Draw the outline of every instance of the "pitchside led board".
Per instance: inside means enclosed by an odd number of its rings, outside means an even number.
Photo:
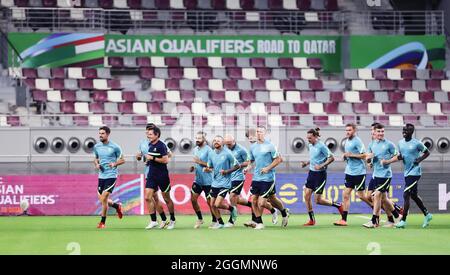
[[[21,213],[20,206],[20,201],[26,198],[30,203],[29,215],[98,215],[102,209],[97,198],[97,175],[45,175],[23,176],[0,176],[0,215],[13,215]],[[125,213],[132,215],[146,214],[147,210],[144,200],[144,192],[145,184],[143,175],[120,175],[115,188],[111,197],[114,201],[118,200],[122,202]],[[277,195],[289,209],[293,213],[306,213],[303,195],[303,189],[307,174],[276,174],[276,183]],[[193,174],[171,174],[171,193],[177,213],[194,214],[191,204],[191,188],[194,178]],[[344,173],[329,173],[324,196],[335,201],[342,201],[342,192],[344,187]],[[403,184],[403,174],[395,173],[393,177],[392,184],[389,194],[393,201],[402,204]],[[351,199],[351,213],[370,213],[371,209],[357,198],[353,192]],[[250,195],[251,175],[246,181],[241,195],[247,199]],[[316,211],[320,213],[334,213],[337,209],[321,206],[316,206]],[[204,194],[199,201],[203,211],[209,211]],[[249,207],[239,207],[240,213],[249,213]],[[369,178],[365,181],[368,185]]]
[[[310,36],[238,35],[123,35],[96,33],[9,33],[8,37],[11,43],[9,47],[9,67],[27,67],[31,68],[44,67],[105,67],[104,57],[115,56],[125,57],[129,56],[140,57],[158,56],[195,57],[295,57],[321,58],[324,73],[334,73],[342,71],[342,58],[350,58],[350,68],[429,68],[442,69],[445,65],[445,37],[436,35],[414,36],[352,36],[348,37],[323,35]],[[342,49],[342,42],[345,38],[349,40],[350,49]],[[18,56],[19,52],[22,61]]]

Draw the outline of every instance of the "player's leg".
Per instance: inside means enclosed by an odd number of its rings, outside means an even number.
[[[163,205],[160,199],[159,200],[158,192],[154,192],[153,199],[153,201],[157,214],[158,212],[161,218],[160,228],[161,228],[165,227],[168,223],[166,215],[164,211]]]
[[[176,219],[175,220],[174,206],[173,202],[170,196],[170,185],[168,185],[168,186],[163,193],[162,191],[162,196],[168,208],[170,216],[170,220],[168,226],[167,224],[167,229],[172,229],[174,228]]]
[[[216,202],[217,196],[215,190],[213,190],[211,200],[210,202],[211,208],[213,214],[216,218],[217,219],[217,223],[213,226],[210,228],[215,229],[219,229],[224,228],[224,223],[221,217],[220,211],[219,210],[216,206]]]
[[[263,195],[258,197],[257,208],[258,206],[259,212],[257,212],[263,214],[264,207],[267,201],[267,198]],[[263,221],[262,218],[262,214],[261,216],[257,216],[257,224],[255,228],[256,229],[263,229],[264,227]]]
[[[312,199],[312,195],[313,191],[311,188],[305,187],[304,191],[305,203],[306,208],[308,212],[309,217],[309,221],[304,224],[304,226],[311,226],[315,224],[315,219],[313,210]]]
[[[325,199],[322,195],[324,191],[327,179],[327,177],[326,172],[321,172],[319,173],[315,173],[313,181],[314,179],[315,183],[315,186],[319,186],[314,190],[315,202],[317,204],[327,206],[331,206],[337,208],[341,215],[342,217],[343,213],[343,208],[341,203],[334,202],[331,200]]]
[[[104,228],[106,223],[107,214],[108,208],[108,200],[110,193],[106,191],[102,191],[104,192],[99,196],[99,199],[102,205],[101,216],[101,221],[98,225],[97,228]]]
[[[155,191],[155,189],[151,188],[146,188],[144,192],[145,200],[147,204],[147,208],[150,216],[150,221],[148,225],[145,229],[151,229],[157,227],[159,227],[158,226],[155,209],[155,202],[153,198]]]
[[[347,216],[349,211],[350,203],[350,198],[353,188],[348,188],[348,187],[343,190],[343,198],[342,207],[343,211],[341,220],[334,222],[334,225],[341,226],[346,226],[347,224]]]
[[[215,203],[216,208],[230,211],[230,215],[229,222],[224,226],[227,227],[233,227],[237,217],[237,210],[236,206],[233,206],[227,203],[224,199],[225,198],[227,193],[228,193],[228,189],[225,189],[221,188],[221,189],[218,193]]]
[[[191,203],[194,210],[197,216],[197,220],[194,226],[194,228],[198,228],[204,223],[202,213],[200,207],[198,203],[198,198],[200,195],[202,191],[201,187],[197,184],[194,182],[191,189]]]
[[[275,209],[278,209],[282,216],[282,227],[286,227],[288,223],[289,215],[289,209],[285,207],[281,200],[276,196],[276,192],[275,194],[274,192],[270,194],[266,203],[266,205],[269,201],[272,206],[273,204],[273,213],[271,210],[272,216],[272,220],[273,224],[277,224],[278,215],[278,211]]]

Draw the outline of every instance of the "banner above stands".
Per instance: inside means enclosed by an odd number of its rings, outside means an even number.
[[[105,65],[104,58],[109,56],[122,57],[233,57],[237,58],[262,57],[273,57],[277,58],[288,57],[320,58],[324,73],[336,73],[342,71],[342,44],[343,36],[262,35],[130,35],[91,33],[57,33],[53,34],[39,33],[10,33],[8,36],[11,43],[23,59],[23,63],[10,45],[9,52],[9,66],[34,68],[41,67],[101,67]],[[381,68],[426,66],[438,69],[445,68],[445,36],[351,36],[349,55],[351,68],[377,67]]]

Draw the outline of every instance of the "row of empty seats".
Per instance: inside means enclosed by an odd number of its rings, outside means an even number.
[[[78,113],[83,114],[94,113],[125,114],[146,114],[150,113],[155,114],[187,114],[204,115],[213,113],[222,114],[243,114],[247,113],[254,114],[275,114],[279,113],[286,114],[321,114],[325,115],[334,114],[371,114],[375,115],[394,114],[402,114],[435,115],[450,114],[450,102],[440,103],[436,102],[430,103],[325,103],[318,102],[300,103],[264,103],[260,102],[246,103],[213,103],[195,102],[189,103],[185,102],[181,103],[167,102],[162,103],[158,102],[123,102],[119,103],[115,102],[47,102],[45,106],[47,113],[58,113],[71,114]]]
[[[264,124],[272,127],[295,126],[342,126],[348,123],[356,123],[365,126],[369,126],[376,121],[388,126],[402,126],[406,123],[431,127],[449,127],[449,119],[448,115],[429,116],[405,115],[406,116],[398,115],[359,116],[331,115],[326,116],[320,115],[309,116],[277,115],[258,115],[242,116],[230,115],[226,116],[215,114],[205,116],[183,116],[178,118],[170,115],[139,115],[127,116],[123,115],[119,116],[115,115],[87,115],[61,116],[51,123],[52,125],[69,126],[100,126],[104,125],[113,126],[141,126],[150,122],[160,125],[173,125],[177,123],[182,125],[215,126],[219,127],[224,126],[234,126],[238,125],[247,126]],[[26,117],[0,115],[0,127],[19,126],[28,126],[33,124]],[[36,124],[39,126],[44,121],[38,120]]]
[[[178,10],[182,9],[221,10],[300,10],[304,11],[313,10],[321,10],[334,11],[338,10],[338,5],[337,0],[88,0],[72,1],[75,3],[71,5],[70,1],[66,0],[0,0],[0,7],[27,7],[68,8],[72,7],[91,8],[116,9],[153,9],[164,10],[173,9]]]
[[[357,91],[365,91],[372,90],[370,91],[389,90],[398,90],[407,91],[412,90],[421,92],[430,91],[450,91],[450,80],[438,80],[432,79],[434,80],[351,80],[351,85],[350,89]]]
[[[165,67],[181,67],[190,68],[195,67],[200,68],[204,68],[208,67],[213,68],[233,68],[237,67],[244,68],[303,68],[322,69],[321,59],[317,58],[294,57],[294,58],[287,57],[273,58],[249,58],[243,57],[239,58],[227,57],[148,57],[108,57],[108,65],[114,68],[122,68],[127,67],[131,68],[136,67],[156,67],[160,68]]]
[[[312,91],[226,91],[210,91],[200,90],[196,91],[176,90],[145,92],[124,91],[116,90],[104,91],[100,90],[89,92],[90,91],[52,90],[48,91],[38,90],[32,90],[31,93],[33,101],[38,102],[60,102],[69,101],[73,102],[77,101],[86,102],[192,102],[213,102],[218,103],[229,102],[233,103],[246,102],[281,103],[286,102],[290,103],[319,102],[325,103],[332,102],[342,102],[357,103],[361,102],[400,103],[418,103],[449,102],[448,92],[424,92],[408,91],[404,92],[400,91],[394,92],[359,92],[355,91],[337,92],[322,91],[318,92]]]
[[[352,80],[374,80],[372,79],[381,80],[423,80],[436,79],[434,80],[450,79],[450,72],[447,72],[447,77],[445,71],[441,70],[433,69],[344,69],[344,75],[345,79]]]
[[[65,89],[70,90],[79,90],[77,89],[91,90],[95,89],[98,90],[121,89],[121,81],[118,79],[38,79],[28,78],[23,80],[24,82],[29,88],[43,90],[61,90]]]

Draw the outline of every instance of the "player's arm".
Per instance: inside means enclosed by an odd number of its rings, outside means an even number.
[[[362,159],[362,160],[366,159],[366,153],[362,153],[354,154],[350,152],[345,152],[343,156],[347,158],[351,158]]]
[[[325,168],[335,160],[334,156],[333,155],[326,145],[321,147],[321,151],[325,156],[326,154],[327,158],[324,162],[320,164],[316,164],[314,168],[317,170],[321,170]]]
[[[101,170],[101,166],[100,165],[99,160],[96,156],[96,158],[94,158],[94,163],[95,169],[100,170]]]
[[[203,167],[207,167],[208,166],[207,162],[205,162],[201,160],[196,156],[195,156],[193,160],[194,162],[195,163]]]
[[[203,171],[207,173],[209,173],[213,171],[213,165],[211,155],[210,157],[211,151],[209,151],[208,154],[208,158],[206,167],[203,168]]]
[[[110,167],[116,167],[121,165],[125,163],[125,160],[122,154],[117,160],[116,162],[110,163]]]
[[[397,150],[393,144],[391,144],[389,148],[389,149],[392,153],[392,157],[389,159],[383,159],[380,161],[381,165],[388,165],[393,163],[399,161],[398,155],[399,155]]]
[[[310,165],[310,161],[301,161],[300,164],[302,168],[303,168]]]
[[[430,152],[426,146],[421,143],[420,143],[418,147],[419,147],[418,149],[422,152],[424,153],[414,161],[414,164],[417,165],[424,160],[430,156]]]
[[[281,163],[283,162],[283,160],[281,156],[278,152],[276,148],[274,147],[272,152],[272,159],[273,159],[272,163],[268,166],[261,169],[261,173],[263,174],[267,173],[271,170],[273,169]]]
[[[240,166],[238,162],[234,156],[230,153],[228,157],[228,161],[229,161],[232,167],[232,168],[225,170],[221,170],[221,174],[224,175],[226,175],[232,173],[240,168]]]
[[[169,157],[168,155],[164,155],[164,156],[157,158],[154,156],[152,156],[152,160],[155,162],[163,164],[168,164],[169,162]]]

